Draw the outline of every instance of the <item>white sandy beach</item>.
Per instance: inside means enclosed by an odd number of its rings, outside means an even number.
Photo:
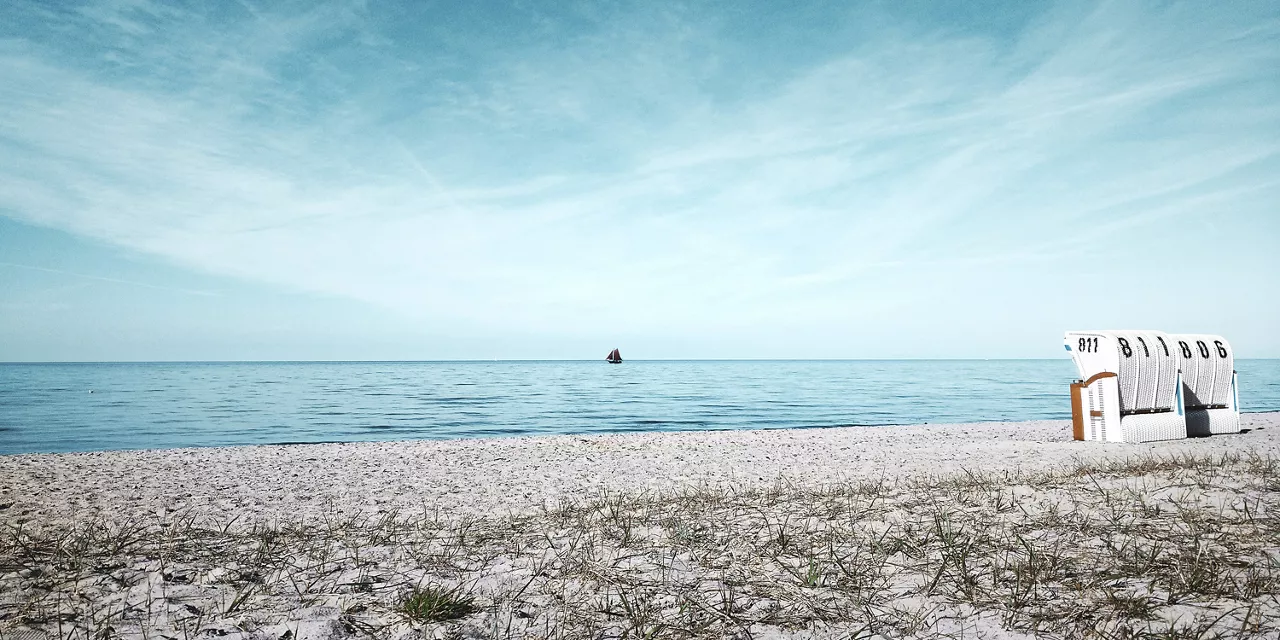
[[[797,483],[816,485],[843,480],[980,470],[1040,471],[1072,462],[1128,456],[1149,452],[1209,454],[1244,449],[1280,455],[1280,413],[1243,414],[1242,425],[1249,433],[1146,444],[1072,442],[1069,421],[1044,421],[788,430],[641,433],[458,440],[235,447],[0,456],[0,503],[3,522],[87,515],[94,512],[147,514],[190,510],[239,513],[257,518],[298,517],[332,511],[420,510],[424,508],[480,514],[528,511],[559,500],[591,497],[605,491],[663,490],[702,484],[742,487],[768,485],[781,477]]]
[[[1241,611],[1228,620],[1263,633],[1276,622],[1280,559],[1271,557],[1274,467],[1257,461],[1280,459],[1280,413],[1245,414],[1242,434],[1137,445],[1073,442],[1067,421],[610,435],[102,452],[0,457],[0,521],[10,536],[0,551],[0,637],[54,633],[57,624],[91,635],[107,627],[126,637],[182,637],[194,630],[246,638],[338,638],[366,632],[376,637],[524,637],[633,636],[648,623],[659,637],[842,637],[861,628],[885,636],[1021,637],[1043,631],[1024,609],[979,597],[936,594],[951,577],[943,538],[917,541],[920,555],[884,552],[875,596],[851,596],[837,579],[805,577],[799,587],[830,590],[831,603],[850,596],[869,613],[828,614],[809,591],[787,591],[789,551],[747,545],[758,530],[834,548],[832,538],[809,538],[833,525],[835,514],[851,510],[841,537],[854,552],[899,526],[908,538],[942,518],[989,531],[1007,527],[1006,542],[1040,529],[1042,543],[1060,545],[1071,536],[1035,519],[1066,507],[1085,521],[1104,513],[1091,486],[1126,490],[1148,538],[1178,524],[1163,503],[1178,504],[1176,513],[1243,507],[1253,546],[1225,548],[1235,563],[1273,577],[1242,577],[1198,609],[1177,603],[1203,586],[1143,584],[1141,571],[1096,592],[1124,588],[1125,603],[1170,601],[1132,619],[1111,616],[1089,621],[1090,629],[1128,629],[1138,622],[1172,630],[1189,619],[1212,631],[1218,607]],[[397,614],[397,597],[423,583],[466,586],[484,612],[450,623],[422,623]],[[744,602],[700,621],[678,617],[725,588]],[[215,556],[209,549],[245,549],[277,538],[295,541],[255,560],[267,568],[249,571],[243,556]],[[654,599],[653,612],[608,614],[614,593]],[[1258,471],[1249,479],[1215,471],[1213,459]],[[577,538],[602,545],[568,567]],[[688,532],[705,528],[742,532],[701,541]],[[134,528],[140,533],[126,543],[102,542]],[[642,571],[630,565],[638,553],[656,564]],[[1021,521],[1012,522],[1007,499],[1021,506]],[[892,487],[862,503],[869,486]],[[559,574],[543,567],[546,558],[559,558]],[[1161,466],[1148,461],[1181,457],[1187,462]],[[298,561],[334,544],[319,561]],[[1111,475],[1102,485],[1084,467]],[[708,512],[698,504],[737,504]],[[308,588],[299,587],[299,575],[314,576]],[[1147,460],[1116,471],[1121,460]],[[724,576],[742,570],[741,586]],[[75,547],[92,562],[60,550]],[[157,542],[162,533],[186,542]],[[437,549],[423,556],[403,550]]]

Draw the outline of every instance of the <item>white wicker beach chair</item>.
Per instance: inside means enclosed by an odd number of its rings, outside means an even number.
[[[1239,432],[1240,428],[1237,377],[1234,367],[1234,355],[1229,343],[1222,336],[1197,334],[1176,334],[1171,336],[1183,374],[1187,431],[1190,436],[1201,436]]]
[[[1076,440],[1120,442],[1142,442],[1186,438],[1187,433],[1180,369],[1181,356],[1170,336],[1157,331],[1084,331],[1066,333],[1064,346],[1071,354],[1082,378],[1071,385],[1073,433]]]

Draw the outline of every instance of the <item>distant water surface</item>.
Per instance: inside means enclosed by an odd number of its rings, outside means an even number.
[[[1068,358],[1058,360],[904,361],[629,361],[619,365],[589,361],[412,362],[0,364],[0,454],[316,442],[458,438],[546,434],[591,434],[616,432],[847,426],[1069,418],[1068,385],[1077,372]],[[1238,360],[1241,404],[1246,411],[1280,410],[1280,360]]]

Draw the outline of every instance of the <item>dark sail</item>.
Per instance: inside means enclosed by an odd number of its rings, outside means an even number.
[[[615,348],[608,355],[606,359],[608,362],[616,364],[622,362],[622,359],[619,350]]]

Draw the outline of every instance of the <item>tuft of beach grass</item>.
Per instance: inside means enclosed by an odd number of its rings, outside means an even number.
[[[457,587],[447,588],[437,585],[426,585],[414,589],[404,596],[398,610],[410,620],[417,623],[435,623],[455,620],[466,617],[477,611],[474,598]]]

